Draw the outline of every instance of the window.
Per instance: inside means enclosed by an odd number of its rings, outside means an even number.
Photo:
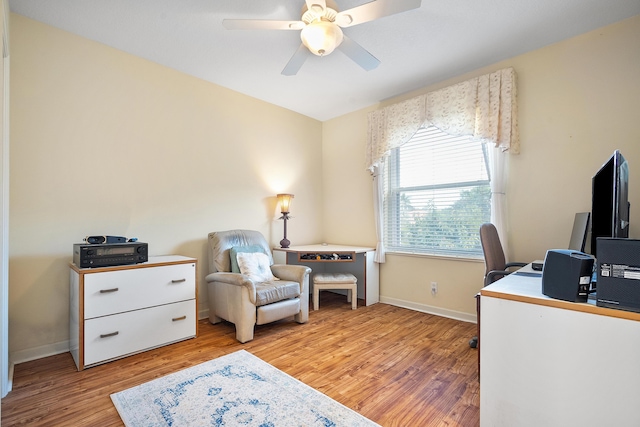
[[[391,252],[406,252],[465,257],[483,257],[479,236],[480,224],[491,221],[491,195],[488,159],[485,145],[466,136],[458,137],[447,134],[434,127],[420,129],[407,143],[391,151],[386,161],[384,180],[384,210],[385,232],[383,237],[386,248]]]

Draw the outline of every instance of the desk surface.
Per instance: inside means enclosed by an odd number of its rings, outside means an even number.
[[[372,251],[376,249],[371,247],[353,246],[342,245],[328,244],[314,244],[312,245],[296,246],[292,246],[288,248],[274,248],[274,250],[289,252],[301,252],[318,253],[327,252],[331,253],[340,252],[349,252],[362,253]]]
[[[480,290],[480,295],[490,297],[512,300],[534,304],[559,308],[625,319],[640,321],[640,313],[606,308],[596,306],[594,300],[589,299],[587,303],[582,303],[570,302],[552,298],[542,294],[542,273],[532,269],[530,263],[528,265]]]

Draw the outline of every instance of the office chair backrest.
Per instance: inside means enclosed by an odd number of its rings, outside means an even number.
[[[485,277],[490,271],[497,270],[505,270],[506,261],[503,249],[495,226],[491,223],[483,223],[480,228],[480,239],[484,255],[486,271],[485,272]]]

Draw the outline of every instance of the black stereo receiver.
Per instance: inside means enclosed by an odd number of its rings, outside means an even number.
[[[607,238],[597,237],[597,279],[596,306],[636,312],[640,313],[640,240],[623,238]]]
[[[148,261],[148,244],[139,242],[129,242],[125,243],[97,244],[73,244],[73,261],[75,265],[81,268],[102,267],[124,265],[135,264]]]

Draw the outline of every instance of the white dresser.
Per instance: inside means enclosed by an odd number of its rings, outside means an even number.
[[[78,268],[74,263],[70,264],[70,351],[79,370],[154,348],[197,336],[196,259],[175,255],[171,256],[149,257],[148,262],[132,265],[97,268]]]

